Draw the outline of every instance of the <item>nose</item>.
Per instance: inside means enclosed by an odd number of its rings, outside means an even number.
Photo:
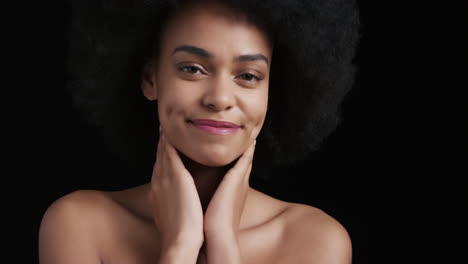
[[[221,76],[212,79],[205,92],[202,99],[202,102],[204,106],[213,111],[218,111],[229,110],[234,106],[235,102],[235,97],[234,90],[235,88],[232,80],[228,76],[222,77]]]

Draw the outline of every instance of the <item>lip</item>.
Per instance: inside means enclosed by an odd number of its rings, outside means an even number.
[[[236,124],[230,122],[224,121],[219,121],[208,119],[192,119],[194,120],[190,120],[190,122],[196,125],[201,125],[210,126],[218,128],[239,128],[240,126]]]
[[[195,127],[211,134],[220,134],[222,135],[235,133],[240,127],[239,125],[229,122],[223,121],[219,121],[207,119],[192,119],[194,120],[189,120],[188,122]]]

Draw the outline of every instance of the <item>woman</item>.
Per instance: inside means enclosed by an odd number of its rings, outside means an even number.
[[[357,37],[357,12],[352,1],[318,1],[272,1],[268,3],[247,1],[151,1],[95,6],[103,11],[98,17],[88,13],[73,21],[84,37],[72,39],[72,65],[70,83],[77,105],[90,113],[89,120],[102,128],[111,145],[124,155],[132,152],[117,143],[116,132],[124,134],[144,117],[124,113],[142,113],[143,105],[128,87],[139,77],[140,93],[149,104],[144,113],[158,117],[147,127],[141,124],[139,137],[159,135],[150,183],[124,190],[112,192],[90,190],[76,191],[55,201],[44,214],[40,229],[39,254],[41,263],[329,263],[351,263],[351,241],[344,227],[324,212],[311,206],[278,200],[249,187],[250,175],[262,175],[276,164],[292,162],[317,148],[320,141],[337,126],[339,118],[337,111],[339,104],[350,87],[354,70],[351,62]],[[91,3],[74,3],[75,10],[89,11]],[[89,55],[83,52],[89,42],[93,48]],[[260,168],[257,173],[253,162],[254,152]],[[99,19],[106,20],[108,24],[99,24]]]

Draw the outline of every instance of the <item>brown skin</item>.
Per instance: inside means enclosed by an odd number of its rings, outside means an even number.
[[[162,236],[165,252],[174,247],[180,247],[180,251],[191,252],[196,256],[204,240],[206,245],[207,261],[214,264],[227,258],[238,264],[241,259],[238,243],[239,225],[249,188],[248,184],[252,163],[254,149],[253,142],[259,133],[265,119],[268,99],[268,77],[272,51],[266,37],[261,31],[241,17],[233,18],[233,12],[219,5],[209,7],[193,6],[182,11],[170,20],[163,31],[158,59],[148,64],[145,69],[142,86],[145,96],[150,100],[157,100],[159,117],[165,140],[163,140],[168,159],[162,159],[161,165],[157,162],[153,175],[152,183],[153,211]],[[241,126],[237,133],[226,135],[213,135],[197,129],[187,121],[193,119],[211,119],[231,122]],[[185,46],[189,46],[204,50],[205,56],[189,50],[177,50]],[[246,60],[237,59],[247,55],[254,55],[264,59]],[[164,207],[172,201],[181,206]],[[176,149],[180,151],[183,158],[179,158]],[[229,164],[239,158],[232,168]],[[174,190],[186,191],[183,194]],[[164,171],[158,167],[167,167]]]
[[[211,8],[196,6],[182,11],[167,23],[161,39],[159,60],[151,62],[146,66],[142,83],[143,92],[148,100],[157,101],[159,117],[162,129],[167,136],[168,141],[181,153],[181,157],[194,179],[198,193],[202,199],[203,208],[207,207],[209,200],[227,171],[230,164],[244,153],[259,134],[266,116],[268,97],[269,71],[270,65],[263,60],[245,61],[239,62],[235,60],[239,55],[262,54],[271,62],[271,49],[265,35],[254,26],[242,20],[234,21],[229,18],[230,11],[216,5]],[[196,129],[185,121],[192,119],[211,119],[231,122],[242,126],[237,133],[229,135],[212,135]],[[206,50],[212,57],[208,58],[185,51],[173,52],[176,48],[184,45],[194,46]],[[253,76],[264,79],[256,80]]]
[[[157,101],[159,117],[162,128],[151,183],[118,192],[78,191],[62,197],[50,206],[43,218],[39,236],[40,263],[215,263],[312,263],[351,264],[351,243],[346,230],[335,220],[323,212],[313,207],[281,201],[257,191],[248,185],[255,149],[254,141],[260,132],[266,115],[268,96],[268,84],[272,50],[265,34],[238,14],[218,4],[200,6],[195,5],[180,11],[165,25],[158,59],[150,61],[145,67],[142,77],[142,91],[148,100]],[[197,129],[186,121],[195,118],[222,120],[242,125],[236,133],[227,135],[213,135]],[[184,45],[195,46],[209,53],[208,57],[186,51],[173,52],[176,48]],[[236,59],[241,55],[260,54],[266,58],[246,61]]]

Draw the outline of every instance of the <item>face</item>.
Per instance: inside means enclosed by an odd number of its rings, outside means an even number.
[[[157,59],[146,65],[142,85],[143,93],[148,99],[157,101],[160,124],[169,141],[178,150],[191,159],[206,166],[215,167],[225,166],[240,156],[256,138],[260,132],[266,116],[268,99],[268,85],[272,51],[266,35],[259,28],[222,6],[214,4],[209,6],[205,5],[192,6],[180,11],[165,24],[160,40],[160,48]],[[237,129],[214,128],[196,122],[201,119],[230,122],[237,126]]]

